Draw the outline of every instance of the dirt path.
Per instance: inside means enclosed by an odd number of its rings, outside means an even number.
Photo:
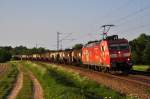
[[[34,99],[44,99],[43,96],[43,90],[39,82],[36,78],[32,73],[33,72],[29,71],[29,75],[31,79],[33,82],[33,86],[34,90],[33,88],[34,94]]]
[[[20,71],[17,77],[17,79],[16,83],[15,83],[13,88],[9,96],[8,95],[8,99],[16,99],[16,97],[21,89],[23,85],[23,73],[24,72]]]
[[[19,72],[18,77],[17,75],[17,79],[12,90],[11,91],[7,99],[16,99],[17,96],[23,86],[23,78],[25,70],[24,72],[23,67],[21,64],[18,68]],[[39,82],[36,78],[31,71],[29,71],[27,72],[30,77],[31,81],[32,79],[33,85],[33,91],[34,95],[33,93],[34,97],[33,95],[34,99],[44,99],[43,96],[43,90]]]

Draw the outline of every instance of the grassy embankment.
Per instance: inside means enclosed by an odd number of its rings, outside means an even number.
[[[149,68],[150,70],[150,66],[146,65],[134,65],[133,68],[133,70],[142,71],[150,71]]]
[[[71,72],[71,71],[64,70],[62,67],[60,67],[53,65],[42,63],[36,63],[26,62],[22,62],[26,68],[30,69],[38,79],[40,82],[43,88],[44,92],[44,98],[47,99],[100,99],[107,98],[107,99],[111,97],[111,99],[121,99],[125,98],[125,97],[114,91],[105,87],[105,86],[97,84],[96,82],[92,81],[85,77],[81,77],[79,74]]]
[[[18,70],[16,66],[17,65],[12,64],[11,65],[10,64],[8,68],[10,69],[4,74],[6,75],[2,75],[4,76],[0,78],[0,99],[5,99],[10,92],[13,87],[13,85],[16,80],[18,72]]]

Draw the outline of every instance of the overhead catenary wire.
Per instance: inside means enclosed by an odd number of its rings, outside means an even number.
[[[67,35],[61,39],[59,40],[61,41],[66,39],[72,35],[74,33],[68,33],[68,35]]]
[[[125,32],[132,31],[130,30],[135,30],[145,28],[150,26],[150,22],[149,24],[146,24],[142,25],[132,28],[126,30]]]
[[[96,35],[93,33],[97,33],[99,30],[99,33],[101,28],[96,31],[96,32],[85,34],[79,37],[77,37],[78,39],[76,40],[79,40],[79,38],[82,39],[88,36],[89,38],[89,36],[93,38],[94,39],[96,38],[92,35]],[[121,9],[130,3],[131,3],[131,0],[129,0],[128,1],[121,5],[122,6],[117,7],[114,9],[112,10],[116,11]],[[105,15],[103,16],[106,16],[110,14],[110,12]],[[99,34],[101,37],[100,33]],[[132,0],[133,1],[135,0]],[[112,11],[111,10],[111,12],[112,12]]]
[[[124,23],[129,23],[133,21],[135,21],[135,19],[131,19],[133,20],[130,20],[123,22],[119,24],[116,25],[119,26],[126,24]],[[149,14],[150,16],[150,13],[145,14],[147,15],[143,15],[140,17],[145,18],[143,17],[148,17]],[[136,21],[137,21],[137,20],[136,19]]]
[[[111,12],[113,12],[113,13],[118,11],[119,10],[120,10],[128,5],[135,0],[128,0],[128,1],[124,3],[118,7],[117,7],[113,9],[112,7],[111,11],[107,12],[104,16],[101,17],[105,18],[110,15],[111,15]]]
[[[97,34],[101,36],[102,31],[100,31],[101,27],[100,28],[99,27],[97,31],[96,29],[96,32],[84,34],[80,37],[78,37],[78,39],[81,38],[82,39],[88,36],[90,36],[95,39],[96,38],[92,36],[96,34],[93,33],[98,33],[99,31],[99,34]],[[129,0],[128,1],[121,5],[122,6],[117,7],[111,11],[112,13],[112,11],[116,11],[121,9],[130,3],[131,3],[131,0]],[[110,14],[111,13],[109,12],[103,16],[105,17],[104,18]],[[133,1],[135,0],[132,0]]]
[[[119,27],[123,26],[120,24],[119,23],[124,21],[124,23],[127,23],[129,21],[127,19],[133,18],[132,17],[137,15],[149,9],[150,9],[150,5],[149,5],[145,7],[135,11],[123,17],[118,19],[115,21],[112,22],[114,23]],[[142,25],[138,25],[138,27],[135,23],[135,25],[133,25],[137,27],[133,27],[128,29],[127,30],[127,31],[131,31],[132,30],[144,28],[149,26],[149,24]],[[150,13],[146,14],[146,15],[150,15],[148,14]],[[126,19],[128,21],[125,21]],[[145,17],[144,14],[143,16]],[[142,16],[141,18],[143,18]],[[124,24],[123,23],[123,25],[124,25]],[[124,31],[123,30],[123,32],[124,32]],[[125,30],[125,32],[126,32],[126,31]]]
[[[115,12],[117,12],[117,10],[119,10],[121,9],[130,3],[133,2],[134,0],[131,1],[131,0],[129,0],[122,5],[114,9],[113,9]],[[107,17],[110,14],[110,12],[103,16]],[[85,37],[86,35],[92,35],[93,33],[88,33],[88,34],[85,34]],[[100,32],[101,27],[99,30],[97,30],[97,32],[99,31]],[[113,12],[111,11],[111,12]],[[101,31],[102,32],[102,31]],[[100,35],[100,34],[99,35]]]
[[[121,25],[118,23],[123,22],[128,22],[125,20],[132,18],[134,17],[132,16],[135,16],[141,13],[142,12],[143,12],[149,9],[150,7],[150,6],[146,6],[146,7],[140,9],[130,13],[129,14],[118,19],[114,21],[116,23],[113,23],[119,27],[118,25]],[[93,36],[94,34],[95,36],[95,33],[97,34],[96,35],[98,34],[96,33],[97,32],[99,31],[100,32],[100,31],[99,29],[98,31],[94,32],[92,33],[86,33],[82,35],[81,36],[76,38],[77,39],[73,41],[79,41],[80,40],[84,41],[86,37],[91,37],[93,39],[97,37]],[[139,27],[142,28],[144,28],[145,26],[148,27],[146,25],[142,25],[143,26],[141,27],[141,25],[136,26],[138,27],[135,27],[135,28],[139,28]],[[123,6],[119,7],[118,7],[115,9],[117,13],[117,10],[120,10]],[[131,0],[130,0],[126,3],[123,4],[125,5],[129,4]],[[128,29],[128,31],[131,31],[132,29]],[[62,38],[62,40],[64,39],[66,38]],[[134,29],[134,27],[133,27],[133,31]],[[100,35],[100,33],[99,33],[98,35]]]
[[[148,9],[150,9],[150,5],[148,6],[147,6],[141,9],[131,13],[113,22],[111,23],[116,23],[116,22],[120,23],[120,22],[132,17]]]
[[[74,33],[60,33],[63,34],[68,34],[66,36],[61,39],[59,39],[60,45],[57,46],[60,46],[61,49],[63,49],[63,41],[72,41],[76,40],[72,38],[68,38]]]

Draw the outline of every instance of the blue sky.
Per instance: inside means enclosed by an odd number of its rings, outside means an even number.
[[[40,48],[40,46],[51,49],[56,49],[56,33],[61,31],[62,35],[59,37],[62,38],[66,36],[70,33],[73,33],[66,39],[75,39],[73,40],[62,40],[62,48],[67,48],[72,46],[77,43],[85,43],[90,40],[101,39],[102,28],[101,30],[100,26],[104,24],[112,24],[117,25],[111,29],[109,33],[110,35],[117,34],[121,37],[127,38],[127,39],[131,40],[135,38],[141,34],[139,33],[146,33],[150,35],[150,0],[0,0],[0,45],[3,46],[8,45],[15,46],[24,45],[28,47],[35,47],[36,43]]]

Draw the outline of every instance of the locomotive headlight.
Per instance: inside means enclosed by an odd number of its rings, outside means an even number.
[[[130,61],[130,58],[126,59],[129,61]]]
[[[117,54],[110,54],[110,58],[117,58]]]
[[[125,57],[129,57],[130,55],[130,53],[124,53],[123,56]]]

